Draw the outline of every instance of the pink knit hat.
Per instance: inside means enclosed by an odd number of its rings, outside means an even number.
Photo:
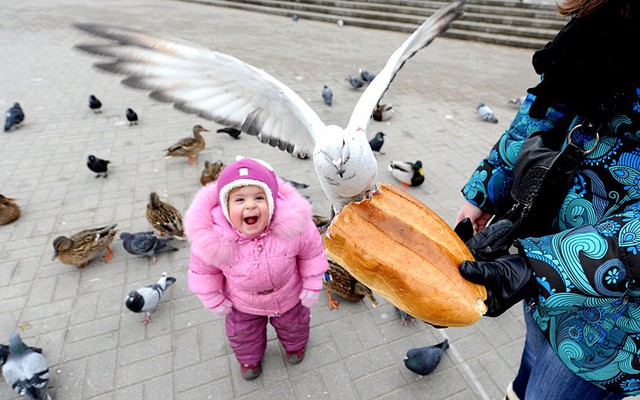
[[[278,181],[272,167],[264,161],[258,159],[244,158],[237,156],[236,161],[226,166],[219,175],[217,182],[219,200],[224,214],[227,220],[231,223],[229,214],[228,203],[228,198],[230,191],[236,188],[246,186],[259,186],[265,193],[269,210],[269,214],[268,223],[270,223],[275,210],[278,191]]]

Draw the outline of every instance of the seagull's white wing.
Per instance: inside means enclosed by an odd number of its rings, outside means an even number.
[[[428,45],[438,36],[445,32],[450,27],[450,23],[462,15],[462,7],[468,0],[461,0],[452,2],[439,9],[420,25],[408,39],[392,54],[383,68],[377,75],[362,94],[354,109],[346,130],[350,132],[360,131],[365,132],[375,107],[383,96],[397,73],[401,69],[405,62],[417,52]]]
[[[177,40],[156,37],[137,30],[101,24],[75,24],[74,26],[93,35],[110,40],[104,44],[82,44],[74,46],[81,51],[110,58],[108,62],[96,62],[95,67],[110,72],[125,75],[124,84],[133,88],[150,90],[149,96],[157,100],[173,103],[175,108],[185,112],[192,113],[228,126],[235,126],[248,134],[255,135],[263,142],[287,151],[293,155],[302,158],[310,157],[317,137],[324,131],[325,125],[304,100],[284,84],[265,72],[231,56],[196,45],[183,43]]]

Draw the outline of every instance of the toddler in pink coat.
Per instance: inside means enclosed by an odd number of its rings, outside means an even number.
[[[245,379],[255,379],[260,373],[262,360],[266,347],[266,330],[268,321],[272,324],[285,351],[287,363],[296,364],[303,360],[310,329],[310,307],[317,303],[322,284],[322,277],[328,266],[321,238],[312,219],[311,206],[290,184],[277,178],[271,167],[261,160],[244,158],[226,166],[215,183],[208,184],[199,190],[186,214],[184,223],[191,250],[188,278],[189,289],[197,295],[205,306],[220,316],[225,316],[225,331]]]

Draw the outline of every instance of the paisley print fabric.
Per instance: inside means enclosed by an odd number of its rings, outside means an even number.
[[[557,213],[556,234],[540,238],[519,239],[519,246],[534,271],[540,294],[530,302],[532,316],[563,363],[577,375],[601,388],[629,395],[640,395],[640,88],[637,88],[637,98],[628,107],[598,129],[600,138],[594,150],[583,159],[570,189]],[[504,133],[487,158],[483,160],[463,190],[466,199],[491,214],[499,214],[507,204],[513,173],[513,162],[523,140],[535,130],[565,127],[567,133],[584,118],[565,116],[561,107],[551,108],[543,120],[529,118],[528,108],[535,97],[530,94],[510,128]],[[594,136],[577,134],[571,137],[587,149],[595,144]]]

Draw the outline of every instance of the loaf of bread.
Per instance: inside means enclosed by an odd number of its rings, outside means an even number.
[[[472,254],[448,224],[422,202],[393,185],[382,184],[376,194],[370,199],[347,205],[332,223],[324,240],[327,255],[344,267],[359,281],[397,307],[415,317],[434,325],[452,327],[466,326],[477,322],[486,311],[486,291],[484,287],[465,280],[459,273],[459,266],[463,260],[473,260]]]

